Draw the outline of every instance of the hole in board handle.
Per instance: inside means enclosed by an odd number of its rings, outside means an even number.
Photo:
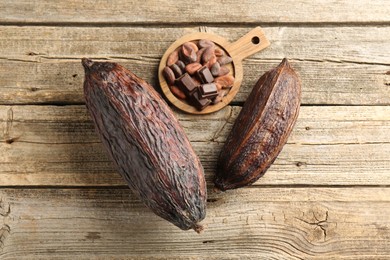
[[[254,36],[253,38],[252,36],[251,42],[256,45],[260,43],[260,38],[258,36]]]

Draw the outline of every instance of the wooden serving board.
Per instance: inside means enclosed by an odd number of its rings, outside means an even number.
[[[256,27],[236,41],[234,42],[229,42],[224,38],[214,34],[201,32],[185,35],[174,42],[166,51],[161,59],[158,71],[158,77],[162,91],[166,98],[176,107],[185,112],[193,114],[207,114],[218,111],[230,103],[238,92],[242,83],[243,73],[242,61],[253,54],[262,50],[269,46],[270,44],[263,31],[260,27]],[[217,46],[225,51],[233,60],[230,68],[230,73],[235,79],[232,87],[219,104],[211,105],[200,111],[184,100],[180,99],[173,95],[163,75],[163,70],[166,65],[168,56],[174,51],[180,47],[183,43],[192,41],[194,42],[202,39],[207,39],[213,41]]]

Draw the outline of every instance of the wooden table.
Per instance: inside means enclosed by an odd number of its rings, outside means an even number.
[[[353,258],[390,259],[390,0],[302,1],[173,1],[78,0],[61,1],[1,0],[0,8],[0,259],[210,259]],[[156,86],[159,59],[173,41],[185,34],[200,31],[215,33],[233,42],[255,26],[262,26],[272,46],[244,61],[244,81],[241,89],[231,105],[216,113],[204,116],[193,116],[175,111],[204,166],[209,189],[207,217],[203,222],[207,228],[201,235],[191,231],[184,232],[154,215],[133,196],[111,163],[95,133],[85,107],[82,93],[83,71],[80,61],[82,57],[119,62]],[[218,194],[213,193],[211,187],[217,155],[241,107],[253,85],[262,74],[279,63],[286,56],[301,76],[303,85],[301,112],[296,126],[281,154],[263,178],[250,187]]]

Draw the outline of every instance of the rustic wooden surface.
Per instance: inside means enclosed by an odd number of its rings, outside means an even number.
[[[60,1],[2,0],[0,7],[0,259],[280,259],[328,259],[339,258],[390,259],[390,0],[366,1],[254,1],[174,1],[102,1],[82,0]],[[230,106],[210,115],[194,116],[175,111],[204,166],[209,189],[208,208],[204,233],[184,232],[154,215],[131,194],[110,161],[96,135],[84,105],[82,93],[83,71],[79,60],[83,57],[119,62],[157,87],[157,69],[160,58],[173,41],[187,33],[198,32],[216,33],[230,41],[234,41],[256,26],[261,26],[272,44],[269,48],[243,61],[244,77],[242,88]],[[303,85],[301,112],[296,127],[280,155],[263,178],[250,187],[224,193],[213,193],[211,184],[217,156],[230,129],[253,85],[263,73],[279,63],[286,56],[301,76]]]

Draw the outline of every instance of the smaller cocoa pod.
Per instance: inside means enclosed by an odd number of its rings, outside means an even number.
[[[265,73],[258,81],[252,90],[244,104],[222,149],[217,162],[217,173],[214,182],[217,188],[221,190],[234,189],[252,184],[262,176],[274,161],[282,149],[290,134],[297,119],[300,105],[301,85],[299,78],[286,59],[283,59],[279,66]]]

